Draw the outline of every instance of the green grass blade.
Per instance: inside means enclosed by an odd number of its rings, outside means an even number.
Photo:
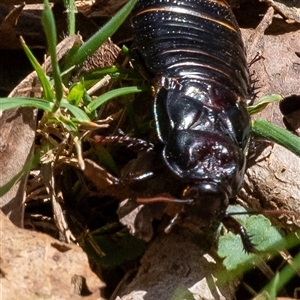
[[[276,102],[278,102],[283,98],[279,95],[275,94],[271,95],[268,95],[263,97],[250,106],[247,107],[248,111],[251,115],[262,111],[268,104]]]
[[[47,77],[43,69],[35,57],[27,46],[23,38],[21,37],[20,36],[20,41],[24,50],[24,51],[31,63],[33,67],[36,72],[42,86],[45,98],[52,103],[54,99],[54,94],[50,83],[49,82]]]
[[[55,22],[53,14],[50,8],[48,0],[44,0],[44,9],[42,15],[42,22],[46,36],[47,40],[49,54],[51,58],[52,69],[52,73],[54,81],[54,85],[56,94],[56,99],[53,108],[53,113],[59,108],[61,99],[62,99],[63,95],[62,80],[58,63],[56,51],[57,39],[57,34]]]
[[[65,116],[61,114],[57,114],[56,116],[56,120],[57,120],[65,127],[68,132],[71,132],[77,134],[78,130],[78,126],[70,118],[66,117]]]
[[[79,105],[86,91],[84,87],[82,82],[76,82],[70,89],[69,87],[69,92],[66,99],[71,104],[76,106],[80,106]]]
[[[0,198],[4,196],[5,194],[11,190],[14,185],[28,174],[30,170],[32,161],[31,159],[27,159],[23,167],[17,174],[7,181],[4,185],[0,186]]]
[[[69,63],[65,68],[68,68],[74,65],[78,65],[82,63],[96,51],[108,38],[112,36],[119,27],[125,20],[138,0],[131,0],[123,6],[121,10],[118,11],[116,15],[115,15],[96,33],[78,49],[77,53],[72,57]]]
[[[299,156],[300,156],[300,138],[288,131],[280,127],[270,123],[262,119],[259,119],[252,121],[252,131],[255,135],[264,139],[272,141],[286,148],[291,151],[295,154]]]
[[[74,0],[64,0],[64,4],[67,12],[68,26],[68,35],[73,35],[75,34],[76,18],[77,9]]]
[[[73,139],[75,147],[77,153],[78,163],[82,171],[83,170],[85,169],[85,165],[83,157],[82,149],[82,145],[81,140],[78,135],[78,131],[76,135]]]
[[[21,98],[15,97],[13,98],[0,98],[0,111],[8,110],[8,109],[20,107],[33,107],[41,109],[45,111],[50,112],[51,111],[53,107],[53,103],[49,102],[48,100],[35,98]]]
[[[129,94],[138,93],[145,91],[149,91],[149,87],[147,86],[140,87],[136,86],[131,86],[133,87],[126,87],[113,90],[106,93],[100,96],[94,100],[89,104],[88,104],[87,108],[89,112],[93,112],[95,110],[104,103],[109,100],[116,97],[125,95]]]
[[[297,270],[300,270],[300,253],[298,253],[293,259],[291,263],[288,264],[280,271],[279,276],[277,276],[263,289],[271,293],[275,285],[276,291],[276,292],[280,291],[292,278],[295,274]]]
[[[75,106],[71,104],[65,100],[64,99],[61,103],[61,107],[67,108],[74,116],[77,119],[72,121],[74,122],[75,121],[79,123],[83,123],[92,121],[90,119],[84,111],[78,107]]]
[[[141,76],[136,70],[130,69],[125,69],[125,68],[113,65],[113,66],[108,67],[104,68],[100,68],[96,69],[84,74],[83,78],[84,77],[85,81],[90,80],[99,80],[104,77],[104,76],[109,75],[113,78],[119,79],[138,80],[144,80]]]

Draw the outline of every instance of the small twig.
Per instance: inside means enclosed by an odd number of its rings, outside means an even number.
[[[92,95],[93,94],[101,88],[108,85],[110,83],[111,77],[110,75],[107,75],[105,76],[97,83],[87,91],[88,95]]]

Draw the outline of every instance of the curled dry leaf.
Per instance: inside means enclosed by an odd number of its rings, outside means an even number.
[[[25,5],[24,3],[19,6],[15,7],[7,6],[0,4],[0,49],[5,48],[13,49],[16,48],[20,48],[20,42],[18,34],[16,31],[16,25],[18,22],[19,17]],[[5,17],[1,20],[3,16],[1,18],[1,16],[4,12],[8,10],[9,8],[10,10]]]
[[[283,0],[285,1],[279,0],[259,0],[271,6],[279,13],[285,17],[286,19],[300,23],[300,9],[298,5],[297,7],[296,1],[290,0]]]
[[[138,205],[135,200],[136,199],[124,199],[120,204],[117,212],[119,217],[120,222],[129,229],[131,234],[147,242],[149,242],[153,237],[153,228],[152,224],[153,220],[161,220],[164,214],[164,205],[158,205],[160,204],[152,205]]]
[[[0,207],[5,214],[8,215],[12,222],[19,227],[23,227],[23,221],[25,194],[26,182],[32,156],[32,149],[35,136],[36,110],[29,108],[22,108],[0,112],[0,170],[1,168],[0,183],[1,190],[0,195]]]
[[[0,233],[1,263],[1,275],[0,282],[2,295],[3,299],[20,299],[24,300],[35,299],[88,299],[101,300],[101,290],[105,285],[90,269],[86,255],[81,248],[75,245],[69,245],[61,243],[54,239],[44,234],[26,230],[15,227],[0,210],[0,215],[1,229]]]
[[[110,299],[132,299],[136,300],[147,299],[156,299],[165,300],[170,299],[182,290],[190,296],[187,298],[177,298],[180,299],[234,299],[234,293],[237,282],[235,280],[231,280],[220,288],[215,277],[222,269],[220,262],[216,262],[213,258],[206,253],[205,244],[201,244],[201,238],[197,242],[189,230],[181,230],[167,235],[159,235],[150,246],[141,261],[141,265],[136,276],[134,281],[122,287],[117,291],[118,297]]]
[[[292,94],[300,95],[299,75],[300,73],[300,59],[296,54],[299,49],[298,39],[300,32],[300,24],[288,24],[282,18],[278,18],[274,13],[274,9],[270,6],[261,23],[254,29],[241,29],[246,41],[248,57],[249,62],[258,51],[265,58],[254,64],[251,70],[258,81],[258,97],[270,94],[280,94],[283,98]],[[285,209],[292,212],[293,215],[282,218],[281,227],[287,228],[287,218],[292,221],[294,225],[299,227],[299,218],[293,216],[300,214],[299,198],[300,192],[300,187],[298,182],[300,166],[300,158],[278,145],[271,145],[267,143],[258,148],[265,148],[256,159],[254,164],[248,170],[245,179],[244,187],[240,194],[241,198],[248,203],[248,206],[257,209]],[[279,109],[279,104],[277,103],[269,106],[257,115],[279,126],[284,127],[283,116]],[[278,224],[278,215],[269,217]],[[288,230],[293,230],[293,226]],[[257,114],[252,117],[256,118]]]
[[[83,63],[82,70],[84,72],[88,72],[94,69],[98,68],[102,68],[112,65],[110,64],[114,64],[118,56],[122,53],[121,49],[117,46],[109,39],[109,40],[102,45],[96,52]]]
[[[284,210],[292,213],[289,215],[283,211],[281,215],[268,215],[276,224],[280,223],[282,227],[290,231],[300,228],[300,185],[299,181],[300,175],[300,158],[284,148],[276,144],[267,147],[255,161],[254,165],[248,169],[246,173],[244,185],[242,190],[240,196],[249,206],[258,210],[265,209],[270,209],[276,211]],[[294,223],[294,227],[290,225]]]
[[[110,17],[114,16],[117,11],[125,4],[129,1],[127,0],[121,0],[117,1],[111,0],[96,0],[94,4],[92,6],[89,13],[88,14],[92,17],[96,17],[94,16],[101,17]]]
[[[246,42],[248,61],[252,60],[258,52],[265,58],[255,63],[250,69],[253,74],[254,79],[258,80],[257,86],[258,98],[270,94],[279,94],[283,97],[293,94],[300,94],[299,76],[300,72],[300,59],[296,54],[299,49],[299,45],[298,41],[300,32],[300,24],[292,25],[287,24],[283,19],[279,19],[274,16],[274,10],[270,7],[261,24],[255,29],[242,29],[242,33]],[[272,113],[267,109],[263,111],[263,117],[278,125],[282,124],[278,119],[282,114],[277,110],[277,119],[274,110]]]

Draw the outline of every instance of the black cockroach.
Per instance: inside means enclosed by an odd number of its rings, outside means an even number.
[[[233,231],[241,235],[246,251],[252,251],[252,245],[244,229],[225,212],[230,200],[235,197],[243,182],[246,165],[246,158],[250,135],[250,118],[246,108],[252,94],[250,78],[241,34],[236,20],[228,4],[223,0],[138,0],[131,20],[134,36],[134,43],[140,57],[144,60],[146,69],[153,77],[156,88],[154,111],[155,121],[158,137],[163,147],[162,154],[164,162],[169,170],[186,185],[180,198],[194,201],[185,210],[199,210],[199,216],[209,221],[219,219]]]

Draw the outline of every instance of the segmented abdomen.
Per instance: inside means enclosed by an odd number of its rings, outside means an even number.
[[[234,16],[228,4],[222,0],[139,0],[135,8],[132,20],[136,45],[149,70],[156,76],[161,76],[175,78],[195,78],[212,84],[221,85],[235,93],[238,98],[246,99],[250,94],[249,76],[241,34]]]

